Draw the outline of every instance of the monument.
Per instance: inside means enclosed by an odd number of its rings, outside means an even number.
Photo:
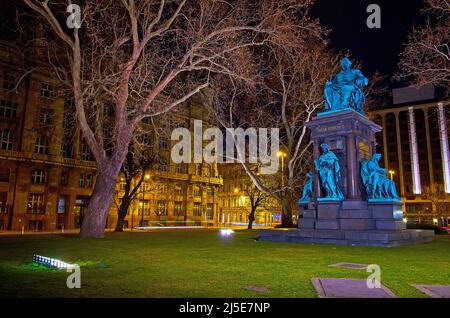
[[[431,241],[435,232],[428,230],[407,230],[403,217],[403,202],[398,196],[394,182],[386,177],[386,170],[379,166],[380,154],[375,153],[375,134],[383,129],[365,116],[363,107],[365,100],[363,89],[368,83],[368,79],[359,70],[351,68],[351,61],[344,57],[341,62],[342,69],[332,80],[327,82],[324,90],[325,100],[325,111],[320,113],[306,124],[310,131],[313,143],[314,175],[310,172],[306,173],[307,178],[299,204],[299,214],[298,229],[259,230],[259,241],[270,241],[294,242],[373,246],[393,246]]]

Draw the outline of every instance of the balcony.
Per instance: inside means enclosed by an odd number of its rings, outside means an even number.
[[[45,214],[45,208],[44,204],[35,203],[35,204],[30,205],[30,203],[27,207],[27,214]]]
[[[223,185],[223,181],[222,177],[212,177],[202,176],[190,174],[189,177],[190,180],[194,182],[208,183],[211,184],[219,185]]]
[[[9,150],[0,150],[0,159],[5,159],[19,161],[27,161],[66,166],[96,169],[96,163],[93,161],[88,161],[63,157],[58,155],[38,154],[31,152],[24,152]]]

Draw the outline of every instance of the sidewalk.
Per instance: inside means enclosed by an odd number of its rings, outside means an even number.
[[[124,229],[123,233],[124,232],[129,232],[133,233],[157,231],[166,230],[181,230],[186,229],[184,230],[207,229],[218,229],[225,228],[237,230],[243,230],[247,229],[247,226],[228,225],[230,226],[224,225],[226,226],[222,226],[191,228],[185,228],[184,226],[174,227],[164,227],[164,226],[145,229],[134,228],[133,230],[128,229]],[[50,235],[55,234],[53,235],[75,234],[79,234],[80,229],[74,229],[64,230],[64,233],[60,228],[59,230],[47,231],[24,231],[24,234],[20,231],[8,231],[4,230],[0,231],[0,235],[33,235]],[[273,227],[261,226],[253,226],[253,230],[262,229],[268,229]],[[106,229],[105,232],[113,232],[113,229]]]

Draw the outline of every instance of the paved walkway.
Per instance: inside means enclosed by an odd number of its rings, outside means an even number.
[[[320,278],[313,278],[312,282],[320,298],[394,298],[396,297],[389,289],[382,285],[381,288],[369,288],[366,283],[366,280],[350,279],[321,278]]]
[[[414,287],[424,293],[433,298],[450,298],[450,285],[411,285]]]

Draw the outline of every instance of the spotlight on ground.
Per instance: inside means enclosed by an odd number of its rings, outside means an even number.
[[[33,258],[33,263],[41,264],[42,265],[53,268],[61,269],[65,269],[70,268],[75,266],[72,264],[66,263],[57,259],[50,258],[39,255],[34,255]]]
[[[220,229],[219,232],[222,237],[227,237],[231,236],[234,232],[232,229]]]

